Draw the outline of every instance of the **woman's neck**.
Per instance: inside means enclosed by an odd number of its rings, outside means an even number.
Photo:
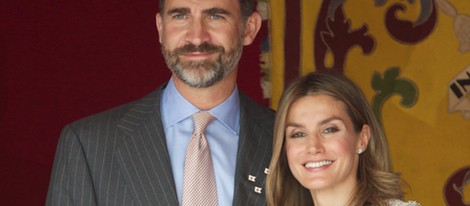
[[[348,185],[336,186],[332,188],[325,189],[319,190],[311,190],[310,192],[315,206],[349,206],[349,201],[350,201],[355,188],[355,184],[350,184]]]

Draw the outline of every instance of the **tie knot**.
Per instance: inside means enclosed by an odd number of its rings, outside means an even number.
[[[202,111],[198,112],[193,115],[194,127],[194,133],[204,133],[207,126],[214,118],[209,112],[205,111]]]

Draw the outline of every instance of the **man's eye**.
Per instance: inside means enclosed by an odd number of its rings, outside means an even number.
[[[305,133],[298,132],[293,134],[292,133],[291,138],[296,138],[305,137]]]
[[[182,14],[177,14],[173,15],[173,18],[176,19],[185,19],[186,17],[186,15]]]
[[[210,19],[214,20],[218,20],[224,18],[220,15],[212,15],[211,14]]]

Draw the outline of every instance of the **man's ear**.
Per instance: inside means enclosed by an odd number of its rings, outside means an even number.
[[[159,14],[161,13],[157,13],[156,16],[156,25],[158,33],[159,38],[159,42],[162,43],[163,28],[161,27],[163,27],[162,23],[163,25],[163,20],[161,15]]]
[[[366,150],[371,137],[370,129],[369,125],[365,124],[364,124],[361,130],[359,137],[357,148],[357,150],[362,149],[360,150],[365,151]]]
[[[244,39],[243,44],[244,45],[250,45],[254,40],[261,26],[262,22],[262,18],[258,12],[252,12],[254,13],[250,16],[248,18],[245,23]]]

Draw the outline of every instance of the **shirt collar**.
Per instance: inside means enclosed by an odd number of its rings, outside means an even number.
[[[161,103],[162,121],[165,128],[170,127],[191,116],[200,110],[197,107],[193,105],[182,96],[176,88],[173,81],[173,78],[171,78],[163,92]],[[240,115],[240,107],[239,96],[237,86],[232,93],[225,101],[213,108],[208,111],[214,116],[214,117],[231,130],[234,134],[238,134],[240,125],[239,123]]]

